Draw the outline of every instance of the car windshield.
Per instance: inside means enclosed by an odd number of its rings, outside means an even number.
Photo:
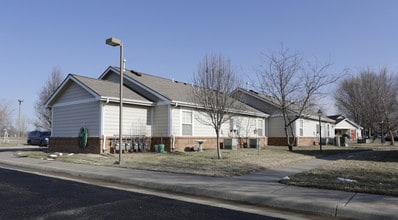
[[[42,136],[51,136],[51,132],[42,132]]]

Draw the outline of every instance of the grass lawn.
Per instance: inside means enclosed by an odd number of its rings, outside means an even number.
[[[3,147],[14,147],[19,146],[27,143],[27,138],[25,137],[15,138],[17,137],[11,137],[7,139],[5,139],[2,137],[0,137],[0,150]]]
[[[145,153],[131,153],[122,155],[123,167],[127,168],[168,172],[222,177],[243,175],[262,170],[284,166],[307,160],[343,153],[357,153],[345,159],[338,160],[314,170],[290,176],[290,180],[283,180],[282,183],[302,186],[381,194],[398,196],[398,147],[390,148],[375,144],[360,144],[347,147],[324,146],[322,155],[317,147],[295,147],[293,152],[289,152],[287,147],[280,147],[268,146],[262,149],[254,149],[222,150],[223,160],[218,160],[216,150],[206,150],[202,152]],[[95,154],[77,154],[69,155],[65,153],[57,156],[56,160],[75,163],[80,163],[104,166],[120,166],[114,164],[118,159],[118,154],[99,155]],[[50,153],[39,151],[17,152],[16,155],[46,159]]]
[[[398,148],[396,147],[389,148],[383,147],[376,147],[371,151],[362,152],[346,158],[338,160],[331,163],[315,169],[297,174],[288,178],[291,180],[281,180],[282,183],[299,186],[312,187],[337,190],[368,193],[387,195],[398,196]]]
[[[202,152],[181,152],[155,153],[151,152],[143,153],[134,153],[122,154],[122,167],[137,169],[167,172],[213,176],[232,176],[243,175],[257,171],[275,167],[283,166],[289,164],[315,158],[314,152],[308,148],[308,155],[299,153],[289,152],[287,147],[267,147],[261,150],[250,148],[235,150],[222,150],[223,160],[218,160],[216,150],[205,150]],[[55,159],[66,162],[81,163],[106,166],[120,166],[114,164],[118,159],[118,154],[109,154],[105,155],[91,154],[75,154],[71,155],[63,154]],[[31,151],[29,152],[18,152],[18,155],[46,159],[50,153],[46,153],[41,151]]]

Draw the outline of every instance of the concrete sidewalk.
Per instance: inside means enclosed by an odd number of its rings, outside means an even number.
[[[290,186],[278,183],[281,178],[300,172],[314,168],[337,159],[342,156],[337,156],[303,162],[286,167],[258,172],[243,176],[235,177],[212,177],[159,172],[128,169],[115,167],[93,166],[89,165],[68,163],[57,161],[50,161],[14,156],[14,152],[3,150],[0,154],[0,164],[10,165],[24,169],[33,169],[38,171],[62,173],[78,177],[97,179],[103,181],[140,186],[145,188],[175,192],[227,200],[253,205],[271,207],[331,216],[358,219],[398,219],[398,197],[376,195],[309,188]]]

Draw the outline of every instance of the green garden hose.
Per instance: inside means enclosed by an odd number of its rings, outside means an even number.
[[[88,134],[88,129],[83,127],[81,128],[80,129],[80,130],[78,138],[78,144],[80,148],[85,149],[87,144]]]

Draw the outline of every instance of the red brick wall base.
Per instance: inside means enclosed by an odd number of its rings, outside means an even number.
[[[89,137],[86,148],[82,150],[78,145],[78,137],[50,137],[49,150],[53,152],[94,153],[92,154],[109,153],[117,153],[114,149],[115,142],[118,141],[118,137],[111,136],[113,137],[107,137],[105,143],[105,149],[103,149],[104,143],[104,137]],[[187,149],[187,148],[198,147],[196,140],[206,140],[201,146],[205,149],[216,149],[216,137],[175,137],[174,149],[172,149],[173,143],[172,137],[145,137],[144,142],[147,146],[146,149],[141,151],[155,151],[154,146],[163,143],[165,146],[165,151],[183,151]],[[249,147],[249,138],[238,138],[238,148]],[[268,146],[268,139],[265,137],[258,137],[260,140],[260,147]],[[221,147],[223,146],[224,138],[220,138]]]
[[[296,137],[296,141],[294,144],[294,146],[313,146],[318,144],[318,139],[317,139],[313,137]],[[287,142],[286,137],[269,137],[268,140],[268,145],[275,146],[287,146]]]
[[[49,146],[49,150],[53,152],[84,153],[91,153],[98,154],[102,152],[101,150],[102,148],[103,138],[99,137],[89,137],[87,141],[87,146],[83,149],[79,147],[78,143],[78,139],[77,137],[73,138],[73,137],[69,138],[63,137],[51,137],[50,139]]]

